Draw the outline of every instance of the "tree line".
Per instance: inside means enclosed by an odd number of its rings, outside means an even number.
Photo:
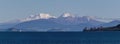
[[[85,27],[83,30],[83,32],[87,32],[96,31],[120,31],[120,24],[117,25],[112,27],[102,27],[104,26],[96,27],[89,28]]]

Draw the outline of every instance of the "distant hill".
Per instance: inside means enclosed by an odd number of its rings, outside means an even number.
[[[120,24],[120,20],[113,20],[113,21],[106,23],[100,25],[98,26],[108,27],[115,26],[119,24]]]

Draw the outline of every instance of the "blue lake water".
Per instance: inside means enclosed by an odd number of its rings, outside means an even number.
[[[0,32],[0,44],[120,44],[120,32]]]

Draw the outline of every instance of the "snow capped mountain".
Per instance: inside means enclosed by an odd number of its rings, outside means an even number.
[[[62,14],[59,18],[63,18],[70,17],[76,17],[72,14],[68,13],[66,13]]]
[[[96,17],[88,16],[78,17],[77,15],[77,17],[69,13],[65,13],[63,14],[58,17],[56,17],[56,18],[47,14],[46,15],[42,14],[41,16],[41,14],[36,16],[30,16],[30,18],[28,18],[33,20],[26,21],[19,24],[14,27],[12,27],[18,30],[27,31],[82,31],[84,27],[93,27],[97,25],[99,25],[105,23],[105,22],[100,21],[96,20]]]
[[[44,13],[41,13],[37,15],[31,15],[27,18],[23,19],[20,20],[24,22],[27,21],[28,21],[40,19],[46,19],[53,18],[57,18],[54,16],[52,16],[48,14]]]
[[[47,19],[54,18],[58,20],[65,20],[69,22],[75,21],[78,22],[78,21],[81,22],[86,21],[84,22],[88,21],[86,22],[93,20],[101,22],[109,22],[113,20],[109,19],[110,20],[103,18],[105,19],[96,17],[90,16],[85,16],[79,17],[81,16],[76,16],[70,13],[65,13],[59,16],[60,17],[52,16],[50,14],[42,13],[41,13],[37,15],[30,15],[29,17],[22,19],[19,20],[22,22],[24,22],[34,20],[43,19]]]
[[[6,27],[5,28],[7,27],[13,30],[13,29],[17,30],[26,31],[46,31],[44,32],[49,31],[81,31],[84,29],[82,28],[88,27],[103,26],[111,26],[116,25],[120,23],[120,20],[116,20],[110,19],[102,18],[91,16],[75,16],[74,14],[66,13],[63,14],[58,17],[52,16],[50,14],[43,13],[36,15],[30,15],[29,17],[22,19],[16,20],[13,22],[14,21],[10,21],[13,23],[6,23],[2,25],[0,25],[0,28]]]
[[[79,17],[81,16],[75,16],[71,14],[69,14],[69,16],[65,17],[61,17],[67,15],[65,14],[64,14],[62,15],[61,16],[57,18],[56,22],[61,24],[68,25],[75,25],[86,24],[84,23],[88,24],[87,23],[95,25],[98,25],[106,22],[97,20],[96,19],[98,18],[91,16],[85,16]],[[67,14],[68,16],[68,13]]]

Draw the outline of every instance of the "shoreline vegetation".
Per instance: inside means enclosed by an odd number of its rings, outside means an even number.
[[[83,30],[83,32],[96,32],[109,31],[120,31],[120,24],[118,24],[118,25],[110,27],[101,27],[103,26],[99,27],[95,27],[89,28],[85,27]]]

